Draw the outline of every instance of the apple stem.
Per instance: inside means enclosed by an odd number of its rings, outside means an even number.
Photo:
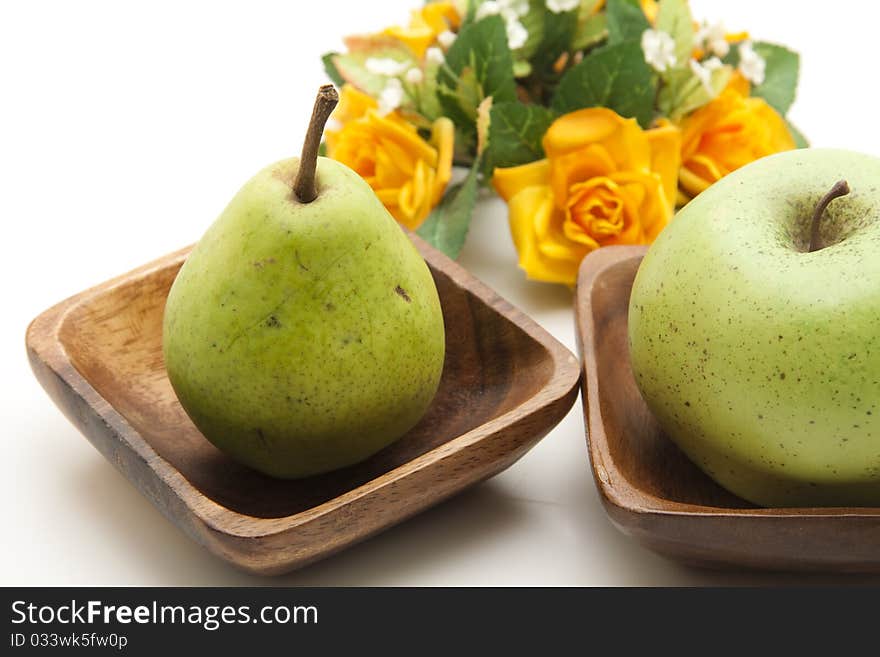
[[[818,202],[815,208],[812,216],[811,233],[808,252],[813,252],[823,248],[819,234],[819,230],[822,217],[828,205],[835,199],[850,193],[850,188],[846,180],[838,180],[832,187]]]
[[[318,152],[326,122],[339,100],[337,92],[333,85],[323,85],[318,90],[311,118],[302,148],[298,172],[294,184],[293,190],[298,200],[303,203],[310,203],[318,196],[315,181]]]

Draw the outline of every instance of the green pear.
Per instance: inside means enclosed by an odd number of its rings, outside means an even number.
[[[321,92],[302,158],[288,159],[266,167],[245,184],[191,252],[169,291],[164,319],[163,349],[167,373],[181,404],[206,438],[231,457],[270,476],[295,479],[358,463],[402,436],[424,415],[438,388],[444,361],[445,337],[441,306],[432,275],[412,243],[362,178],[341,163],[315,156],[322,128],[335,102],[335,89],[324,87]]]

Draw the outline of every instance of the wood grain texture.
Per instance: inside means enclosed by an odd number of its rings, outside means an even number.
[[[235,463],[203,438],[180,406],[166,376],[161,349],[162,316],[167,292],[190,249],[181,250],[62,302],[34,319],[27,332],[27,350],[35,375],[68,418],[164,515],[213,553],[252,573],[277,574],[292,570],[351,545],[509,467],[565,416],[575,400],[580,369],[574,356],[535,323],[443,255],[411,235],[431,269],[441,298],[446,326],[447,354],[440,389],[426,416],[406,436],[364,462],[342,470],[297,481],[275,480]]]
[[[578,343],[583,365],[582,385],[590,462],[606,510],[615,525],[647,546],[669,557],[700,566],[839,572],[880,572],[880,508],[799,508],[777,509],[758,508],[721,488],[687,459],[661,430],[637,389],[628,355],[627,321],[630,290],[646,247],[608,247],[585,257],[579,272],[576,306]]]

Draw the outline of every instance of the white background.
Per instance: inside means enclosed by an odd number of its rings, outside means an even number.
[[[265,164],[298,153],[316,87],[325,80],[318,56],[341,45],[340,36],[403,22],[421,0],[349,1],[150,2],[5,0],[0,5],[0,282],[0,418],[0,496],[4,529],[0,538],[0,584],[213,585],[263,584],[358,585],[669,585],[864,582],[869,578],[703,572],[675,565],[638,546],[611,526],[602,510],[590,475],[579,401],[565,420],[517,465],[489,482],[337,556],[279,579],[256,578],[236,571],[186,538],[103,459],[57,410],[32,376],[25,356],[24,335],[29,320],[61,299],[197,240],[241,184]],[[696,18],[723,19],[730,30],[749,29],[754,37],[787,44],[803,54],[799,98],[790,115],[815,145],[849,147],[880,155],[875,53],[880,12],[873,3],[839,0],[835,3],[693,0]],[[571,296],[567,289],[527,282],[517,269],[501,201],[484,199],[460,262],[575,350]]]

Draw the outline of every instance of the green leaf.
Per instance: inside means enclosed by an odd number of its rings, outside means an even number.
[[[606,12],[609,43],[613,44],[632,39],[639,39],[642,33],[651,26],[637,1],[629,0],[608,0]]]
[[[466,9],[464,13],[464,17],[461,25],[465,25],[474,21],[475,17],[476,8],[478,3],[474,0],[466,0]]]
[[[484,100],[480,105],[478,109],[478,116],[476,124],[477,132],[477,158],[482,157],[488,142],[488,134],[490,122],[490,114],[493,103],[493,99],[491,97]]]
[[[542,38],[539,46],[532,60],[534,68],[539,72],[551,70],[553,65],[562,54],[570,50],[578,25],[578,13],[577,9],[571,11],[558,13],[548,12],[541,7],[540,11],[544,17]]]
[[[797,148],[809,148],[809,143],[806,137],[802,134],[798,128],[787,119],[785,119],[786,125],[795,143]]]
[[[484,154],[484,171],[490,173],[496,167],[509,167],[528,163],[545,157],[541,139],[555,118],[555,114],[549,109],[539,105],[527,105],[517,102],[494,103],[491,109],[487,145]]]
[[[778,45],[761,42],[756,42],[753,47],[756,53],[763,57],[766,63],[765,78],[762,84],[754,86],[751,94],[762,98],[783,116],[787,113],[794,100],[798,83],[799,67],[799,54]]]
[[[656,82],[651,70],[645,61],[639,41],[633,40],[604,47],[591,53],[582,62],[568,70],[561,80],[551,106],[557,113],[562,114],[588,107],[608,107],[624,117],[635,117],[642,127],[647,128],[653,117]]]
[[[330,80],[338,87],[342,86],[344,81],[333,61],[333,58],[339,54],[331,51],[323,55],[321,59],[326,73]]]
[[[449,188],[441,201],[418,229],[416,233],[430,244],[453,259],[457,258],[465,242],[477,197],[479,161],[476,161],[463,182]]]
[[[664,82],[659,94],[658,103],[661,113],[674,121],[695,110],[717,97],[727,84],[732,74],[732,69],[727,65],[712,72],[708,89],[704,86],[699,78],[688,68],[678,68],[668,71],[664,78]]]
[[[490,95],[497,102],[516,100],[515,83],[513,73],[513,59],[508,45],[504,23],[499,16],[491,16],[464,27],[446,54],[446,64],[437,71],[437,93],[444,114],[451,118],[463,132],[474,134],[478,105]]]
[[[407,68],[418,65],[407,48],[401,47],[378,47],[368,50],[351,51],[341,54],[332,54],[329,59],[342,80],[353,85],[365,93],[374,97],[378,96],[384,88],[388,80],[387,76],[370,72],[366,67],[366,61],[371,58],[388,58],[405,64]]]
[[[579,22],[573,39],[572,46],[572,50],[583,50],[592,47],[605,39],[608,35],[607,16],[603,13],[598,13],[587,18]]]
[[[516,58],[529,60],[536,53],[544,38],[544,33],[545,13],[543,4],[538,0],[531,0],[529,10],[527,13],[519,18],[528,35],[525,43],[516,52]]]
[[[687,0],[663,0],[659,5],[655,28],[669,34],[675,42],[676,65],[680,67],[686,66],[693,50],[694,36],[694,29],[693,20]]]
[[[437,87],[437,80],[438,64],[427,61],[423,70],[424,75],[424,79],[422,83],[413,94],[413,98],[416,111],[428,121],[433,121],[443,115],[442,109],[438,98]]]

